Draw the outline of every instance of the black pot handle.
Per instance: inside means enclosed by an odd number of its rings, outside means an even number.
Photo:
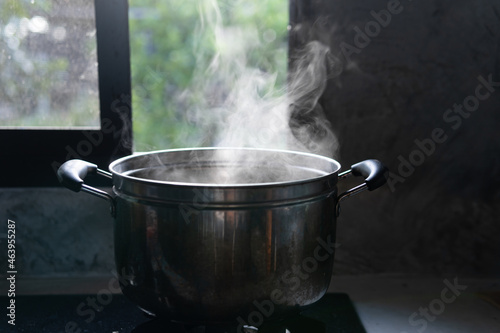
[[[115,216],[115,207],[114,198],[106,192],[85,184],[84,180],[88,174],[95,174],[104,176],[108,178],[112,178],[112,174],[104,170],[98,169],[97,165],[81,160],[76,159],[67,161],[58,168],[57,175],[58,179],[61,184],[67,188],[75,192],[83,191],[103,199],[107,200],[110,204],[111,215]]]
[[[357,176],[362,176],[365,178],[365,182],[366,186],[369,191],[375,190],[385,184],[387,180],[386,173],[387,175],[388,169],[379,161],[374,159],[370,159],[355,164],[351,166],[351,171],[352,175]]]
[[[379,161],[375,159],[369,159],[355,164],[351,166],[351,169],[339,174],[338,177],[341,179],[346,177],[352,174],[354,176],[361,176],[365,178],[365,182],[346,191],[338,196],[337,205],[337,215],[339,212],[340,208],[339,204],[342,200],[366,190],[372,191],[380,187],[386,183],[387,179],[388,169]]]

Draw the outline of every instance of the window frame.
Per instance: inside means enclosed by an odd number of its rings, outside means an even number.
[[[131,75],[128,18],[128,0],[94,0],[95,11],[100,117],[100,129],[64,128],[16,128],[0,130],[0,149],[3,153],[0,187],[26,187],[59,186],[56,175],[57,168],[67,160],[75,158],[83,159],[96,164],[100,167],[107,170],[109,163],[118,158],[132,153]]]

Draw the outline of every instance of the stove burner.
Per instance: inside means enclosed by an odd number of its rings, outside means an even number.
[[[348,295],[337,293],[335,294],[327,294],[318,302],[306,308],[297,315],[280,321],[266,322],[257,328],[251,326],[241,327],[228,327],[216,326],[212,327],[204,326],[188,326],[159,319],[153,319],[138,326],[131,333],[243,333],[301,333],[305,332],[314,333],[366,333],[364,328]]]

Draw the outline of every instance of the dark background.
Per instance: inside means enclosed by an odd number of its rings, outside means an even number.
[[[500,137],[497,132],[500,116],[500,84],[492,88],[493,92],[476,106],[468,99],[474,112],[465,112],[467,118],[450,118],[454,104],[462,104],[467,97],[475,94],[479,76],[500,83],[499,63],[500,3],[491,0],[471,1],[388,1],[371,0],[307,1],[292,1],[291,13],[292,29],[292,46],[298,47],[311,40],[319,40],[331,47],[331,72],[340,72],[331,79],[320,103],[340,140],[339,160],[345,169],[354,163],[367,158],[378,158],[389,166],[391,185],[372,193],[364,193],[346,201],[343,205],[338,227],[338,241],[341,245],[337,252],[336,273],[396,273],[474,276],[497,276],[500,272],[500,225],[499,221]],[[432,132],[441,129],[438,142],[431,145]],[[419,147],[415,140],[426,143],[425,149]],[[485,95],[488,91],[482,87],[479,92]],[[410,160],[417,166],[411,167]]]

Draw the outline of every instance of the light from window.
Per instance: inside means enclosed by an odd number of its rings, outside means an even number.
[[[93,1],[83,0],[17,0],[17,1],[0,1],[0,126],[4,128],[51,127],[99,127],[99,103],[95,17]]]
[[[197,1],[175,0],[164,1],[152,0],[129,0],[129,17],[131,54],[133,129],[135,150],[139,151],[208,145],[213,145],[210,127],[212,121],[209,108],[229,94],[230,85],[226,77],[235,73],[217,73],[208,77],[203,77],[210,69],[212,62],[234,54],[234,57],[245,58],[244,65],[276,76],[276,86],[283,86],[286,80],[287,71],[288,31],[288,0],[203,0]],[[207,109],[204,125],[190,120],[190,110]],[[218,52],[224,56],[217,57]]]

